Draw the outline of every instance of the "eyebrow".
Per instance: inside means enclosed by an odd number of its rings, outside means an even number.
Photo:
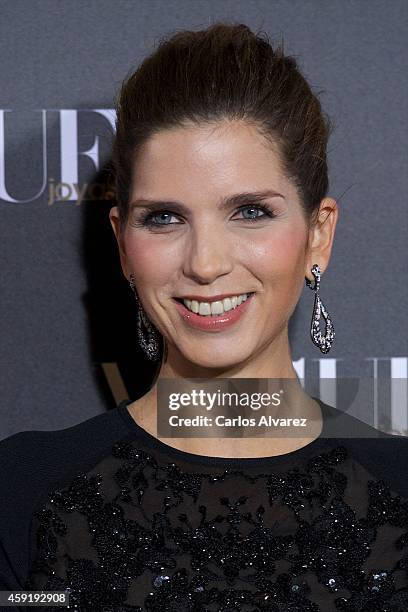
[[[284,196],[276,191],[272,190],[263,190],[265,191],[246,192],[235,194],[222,198],[219,204],[219,209],[221,210],[232,207],[257,203],[273,197],[279,197],[284,199]],[[131,202],[130,207],[132,209],[136,207],[146,208],[153,211],[161,209],[164,207],[170,207],[174,210],[181,213],[188,213],[188,208],[181,202],[170,200],[157,200],[140,198]]]

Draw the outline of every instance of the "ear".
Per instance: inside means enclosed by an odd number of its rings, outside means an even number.
[[[120,230],[120,221],[119,210],[117,206],[113,206],[110,210],[109,215],[110,222],[118,244],[119,253],[122,270],[127,280],[129,280],[128,266],[126,253],[124,243],[123,235]]]
[[[317,214],[313,216],[313,221],[309,230],[309,236],[306,257],[306,262],[305,277],[314,282],[314,278],[311,269],[314,264],[318,264],[322,273],[324,272],[327,267],[329,262],[339,213],[336,201],[330,197],[326,197],[321,202]]]

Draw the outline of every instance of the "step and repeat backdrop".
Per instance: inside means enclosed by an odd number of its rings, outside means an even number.
[[[156,374],[137,346],[135,302],[122,271],[108,214],[115,201],[110,179],[110,150],[115,128],[114,100],[122,80],[157,44],[161,37],[182,29],[201,29],[218,20],[247,23],[253,30],[265,30],[274,44],[284,39],[286,53],[294,55],[336,127],[329,143],[330,195],[337,199],[340,213],[330,265],[321,280],[320,295],[334,323],[336,335],[332,350],[325,356],[310,341],[310,327],[314,295],[306,286],[289,326],[293,361],[300,378],[327,403],[345,408],[363,380],[373,397],[369,413],[357,416],[388,431],[407,432],[408,298],[407,46],[408,3],[404,0],[330,0],[235,1],[123,0],[0,0],[0,253],[1,261],[0,364],[1,370],[0,439],[25,429],[52,430],[71,426],[115,406],[121,399],[143,396]]]

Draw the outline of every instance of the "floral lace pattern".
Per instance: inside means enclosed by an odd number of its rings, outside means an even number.
[[[142,612],[258,612],[400,612],[408,610],[408,502],[392,494],[386,482],[368,479],[358,496],[365,498],[357,511],[350,502],[355,497],[349,489],[353,463],[346,448],[338,446],[283,471],[269,470],[257,474],[253,470],[213,468],[199,471],[163,461],[129,441],[115,443],[104,470],[77,474],[70,484],[49,494],[49,500],[35,513],[37,549],[25,589],[70,590],[70,609],[91,612],[131,611]]]

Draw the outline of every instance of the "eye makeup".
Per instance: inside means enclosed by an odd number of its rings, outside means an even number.
[[[169,218],[178,216],[178,213],[174,213],[171,209],[165,209],[153,211],[140,211],[140,214],[136,213],[136,207],[133,207],[132,216],[132,224],[134,227],[145,228],[153,228],[180,224],[167,222],[162,223],[154,221],[154,219],[163,215],[168,215]],[[236,212],[241,212],[247,210],[257,210],[262,212],[263,214],[252,217],[243,217],[237,220],[251,223],[255,223],[259,221],[264,221],[268,218],[273,218],[278,215],[265,204],[258,203],[256,204],[248,204],[240,207]]]

